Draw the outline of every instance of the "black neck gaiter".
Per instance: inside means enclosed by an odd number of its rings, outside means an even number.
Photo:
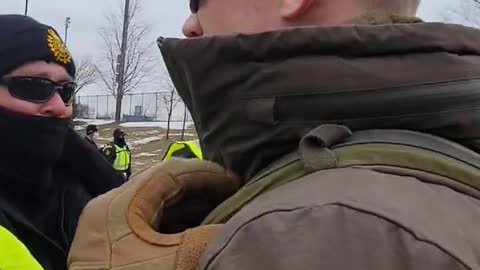
[[[61,160],[68,129],[69,120],[53,118],[30,116],[14,113],[0,107],[0,141],[2,145],[2,151],[0,157],[0,207],[17,223],[16,228],[29,233],[19,234],[26,245],[33,245],[32,252],[41,257],[45,249],[52,250],[62,249],[67,250],[68,244],[66,239],[64,226],[67,214],[73,215],[64,211],[64,199],[62,193],[64,186],[64,179],[55,179],[54,167]],[[34,244],[40,240],[44,241],[40,245]],[[33,232],[37,237],[30,238]],[[74,201],[77,198],[69,198]],[[52,243],[56,243],[56,248]]]
[[[124,147],[126,144],[125,138],[114,138],[114,143],[120,147]]]
[[[62,154],[68,127],[68,119],[62,119],[33,116],[29,116],[11,112],[0,107],[0,141],[3,143],[0,167],[0,171],[9,175],[14,175],[20,177],[36,176],[38,181],[45,174],[49,174],[49,171],[60,158]]]

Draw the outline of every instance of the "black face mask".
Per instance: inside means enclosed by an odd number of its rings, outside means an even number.
[[[24,168],[26,169],[34,167],[41,168],[52,164],[59,160],[63,151],[65,139],[67,133],[69,121],[68,119],[63,119],[33,116],[28,116],[12,112],[0,107],[0,140],[2,144],[3,157],[6,163],[18,168]]]
[[[126,145],[126,143],[125,138],[114,138],[114,143],[120,147],[122,147]]]

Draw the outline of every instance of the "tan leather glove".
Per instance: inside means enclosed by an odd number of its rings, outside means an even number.
[[[118,269],[131,270],[148,269],[189,270],[194,269],[210,237],[222,225],[211,225],[197,227],[211,210],[238,190],[239,182],[235,176],[216,164],[200,160],[173,159],[163,162],[135,176],[123,186],[93,200],[86,207],[80,219],[75,238],[68,259],[69,270]]]

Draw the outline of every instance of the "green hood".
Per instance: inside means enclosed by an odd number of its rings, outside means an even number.
[[[301,137],[320,124],[333,123],[348,125],[352,130],[373,129],[407,129],[431,133],[461,142],[470,142],[480,137],[480,30],[456,25],[420,22],[377,25],[362,25],[325,28],[313,27],[289,29],[280,31],[189,39],[161,38],[159,44],[168,69],[177,89],[193,116],[205,158],[216,162],[235,172],[246,181],[275,159],[296,149]]]

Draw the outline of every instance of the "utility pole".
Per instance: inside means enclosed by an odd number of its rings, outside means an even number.
[[[116,115],[115,120],[120,122],[121,114],[121,100],[123,99],[124,89],[125,64],[126,58],[127,42],[129,23],[129,19],[130,15],[129,12],[130,4],[130,0],[125,0],[124,16],[123,27],[122,39],[120,55],[118,56],[117,71],[118,77],[117,75],[118,81],[117,98]]]
[[[182,130],[181,136],[181,140],[184,140],[185,134],[186,125],[187,117],[187,106],[188,105],[184,104],[184,116]]]
[[[68,34],[68,30],[71,22],[71,18],[70,17],[66,17],[65,22],[65,31],[64,40],[66,46],[67,44]]]
[[[29,0],[26,0],[25,7],[25,16],[29,15],[28,14],[28,10]]]

